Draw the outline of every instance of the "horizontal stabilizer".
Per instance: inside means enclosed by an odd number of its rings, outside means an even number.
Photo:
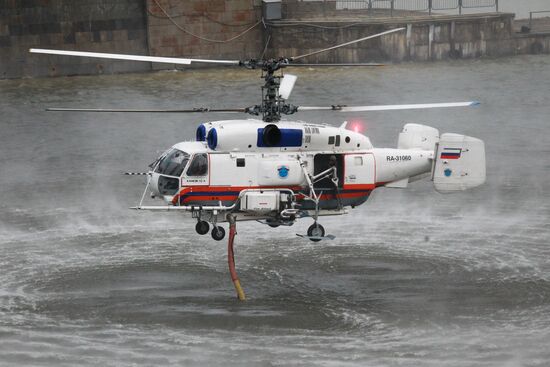
[[[388,188],[407,188],[409,182],[409,178],[407,178],[400,180],[391,182],[385,185],[384,186]]]

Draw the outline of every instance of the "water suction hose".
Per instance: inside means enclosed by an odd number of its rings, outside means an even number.
[[[237,293],[237,296],[240,301],[244,301],[246,298],[235,269],[234,251],[233,246],[236,233],[236,219],[234,215],[228,214],[227,218],[229,222],[229,227],[228,250],[228,262],[230,274]]]

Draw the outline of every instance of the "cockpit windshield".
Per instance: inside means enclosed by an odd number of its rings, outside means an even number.
[[[180,177],[188,161],[190,156],[186,153],[182,151],[176,149],[172,149],[161,159],[154,172],[164,175]]]

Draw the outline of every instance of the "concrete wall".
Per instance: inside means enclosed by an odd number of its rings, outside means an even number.
[[[261,19],[261,4],[260,0],[93,0],[0,0],[0,78],[107,73],[141,71],[160,68],[174,68],[174,65],[71,57],[36,55],[29,54],[28,49],[32,47],[149,55],[225,59],[259,58],[264,45],[264,25],[260,23],[244,35],[229,42],[224,42],[242,33]],[[171,16],[170,20],[160,8],[161,7]],[[196,34],[198,38],[185,31]]]
[[[550,54],[550,36],[547,34],[534,34],[532,35],[517,35],[515,38],[515,42],[512,44],[513,50],[510,50],[515,54]]]
[[[236,59],[257,58],[262,52],[267,37],[272,36],[267,56],[278,57],[302,54],[397,27],[407,27],[408,31],[390,35],[311,57],[306,62],[321,62],[418,61],[510,55],[528,53],[550,53],[550,34],[516,35],[512,28],[513,15],[495,13],[465,16],[429,16],[420,14],[392,17],[382,14],[365,15],[363,10],[345,11],[331,9],[334,2],[318,8],[319,3],[287,1],[283,11],[288,19],[267,23],[267,29],[262,22],[242,36],[228,42],[232,38],[242,33],[261,19],[261,2],[257,0],[28,0],[0,0],[0,78],[65,75],[141,71],[159,68],[174,68],[172,65],[84,58],[32,55],[27,52],[30,47],[51,48],[105,52],[222,59]],[[170,15],[170,20],[160,7]]]
[[[271,56],[289,56],[302,54],[333,45],[398,27],[406,27],[407,31],[387,35],[381,38],[350,45],[332,52],[315,55],[303,61],[314,63],[348,63],[378,61],[418,61],[441,60],[455,58],[497,57],[525,53],[550,53],[549,35],[527,36],[516,36],[513,32],[513,14],[491,13],[466,16],[419,16],[404,18],[386,18],[352,19],[339,21],[307,20],[302,21],[290,20],[275,21],[270,23],[270,31],[272,35],[272,45]]]
[[[0,78],[6,78],[55,75],[90,74],[148,70],[151,66],[147,63],[128,62],[122,61],[94,60],[85,58],[61,57],[29,54],[27,50],[31,47],[143,54],[148,54],[144,0],[0,0]]]
[[[261,19],[261,9],[259,0],[233,0],[229,1],[219,0],[147,0],[149,14],[148,23],[150,54],[157,56],[181,56],[198,58],[237,59],[256,58],[260,55],[263,48],[263,39],[264,25],[260,23],[242,36],[228,42],[226,41],[242,33],[255,24]],[[180,27],[197,35],[217,42],[201,39],[184,31]],[[170,65],[155,64],[156,68],[174,67]],[[164,9],[170,16],[172,20],[167,17],[160,7]]]

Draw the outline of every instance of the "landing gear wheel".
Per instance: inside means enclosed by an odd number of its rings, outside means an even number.
[[[272,228],[276,228],[280,226],[279,224],[267,223],[269,227],[270,226]]]
[[[314,223],[309,227],[307,231],[307,235],[310,237],[324,237],[325,233],[324,227],[318,223]],[[318,238],[310,238],[311,241],[316,242],[318,242],[322,239]]]
[[[225,232],[224,228],[219,226],[215,226],[212,230],[211,235],[214,240],[218,241],[222,240],[225,236]]]
[[[204,221],[198,221],[195,227],[196,231],[198,234],[203,235],[207,234],[209,230],[209,226],[208,222]]]

